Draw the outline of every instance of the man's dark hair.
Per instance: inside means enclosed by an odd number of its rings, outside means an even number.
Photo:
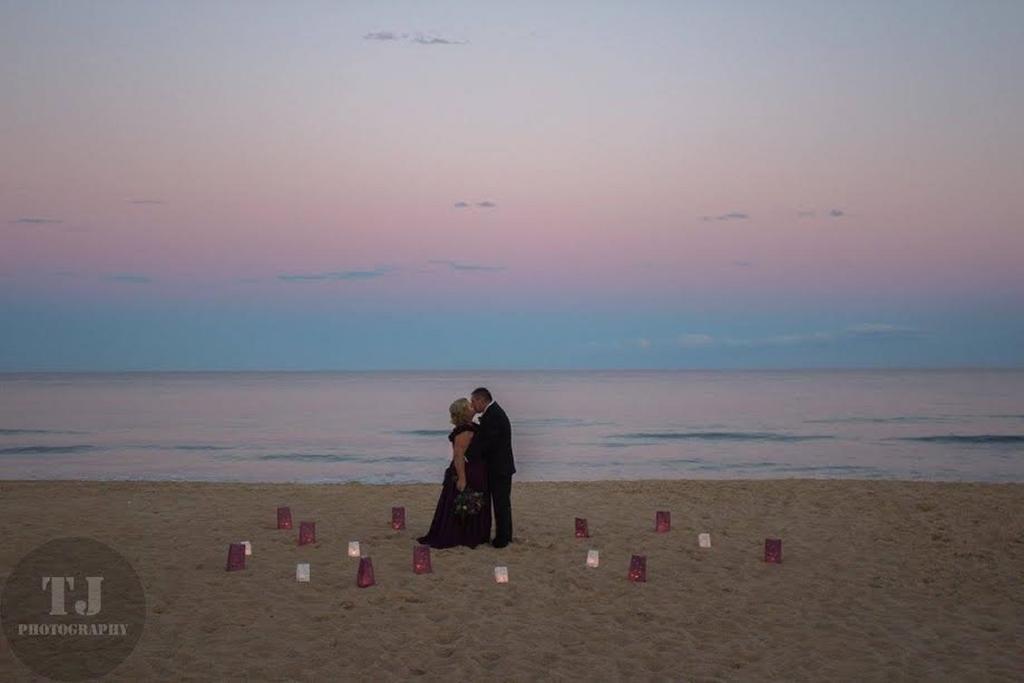
[[[471,395],[473,397],[480,397],[484,399],[488,402],[491,402],[493,399],[491,394],[488,389],[483,387],[479,387],[473,391]]]

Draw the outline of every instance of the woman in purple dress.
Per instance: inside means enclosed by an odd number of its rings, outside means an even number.
[[[450,407],[451,423],[455,426],[448,438],[452,444],[453,458],[445,472],[442,488],[430,529],[426,534],[418,539],[419,543],[436,548],[446,548],[462,545],[472,547],[489,542],[491,526],[491,504],[487,486],[487,475],[486,466],[479,454],[473,452],[472,443],[477,426],[472,422],[473,412],[469,401],[463,397],[453,402]],[[480,509],[474,513],[457,514],[456,507],[462,492],[483,494]]]

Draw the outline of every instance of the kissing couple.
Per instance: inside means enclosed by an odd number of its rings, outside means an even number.
[[[508,416],[486,388],[480,387],[472,392],[470,399],[459,398],[450,405],[449,412],[453,428],[448,437],[452,448],[452,459],[445,473],[441,492],[429,531],[418,539],[419,543],[440,549],[463,545],[474,548],[478,545],[489,543],[496,548],[502,548],[512,541],[511,482],[515,470],[511,441],[511,426]],[[496,533],[492,542],[490,537],[492,506]]]

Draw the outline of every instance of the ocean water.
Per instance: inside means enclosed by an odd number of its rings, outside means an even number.
[[[1024,370],[860,371],[815,371],[417,372],[0,374],[0,479],[140,479],[144,480],[438,482],[449,459],[447,406],[480,384],[487,385],[512,418],[518,480],[582,480],[672,478],[838,478],[1024,482]]]

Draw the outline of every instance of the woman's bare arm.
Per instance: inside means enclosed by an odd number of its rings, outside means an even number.
[[[457,483],[457,487],[460,492],[466,488],[465,459],[465,453],[473,436],[472,432],[467,431],[459,434],[455,437],[453,444],[453,462],[458,478]]]

